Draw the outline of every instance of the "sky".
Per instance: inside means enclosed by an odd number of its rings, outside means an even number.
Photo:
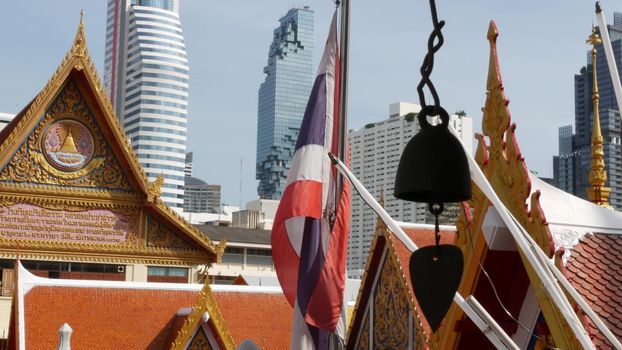
[[[481,132],[481,108],[484,104],[489,51],[486,35],[490,20],[495,20],[500,33],[498,41],[499,62],[513,123],[517,123],[517,138],[528,167],[541,176],[552,177],[552,156],[558,152],[558,127],[574,123],[573,76],[586,64],[587,40],[594,20],[594,1],[578,0],[521,1],[501,0],[439,1],[437,5],[439,19],[447,21],[443,33],[446,41],[437,53],[431,79],[437,88],[442,106],[449,112],[463,110],[473,118],[475,132]],[[315,10],[315,70],[322,52],[334,6],[332,0],[285,1],[281,0],[182,0],[180,14],[188,55],[191,79],[190,83],[188,149],[194,152],[194,176],[222,187],[222,202],[235,206],[256,199],[255,161],[257,114],[257,93],[264,76],[273,29],[278,26],[278,21],[291,7],[309,5]],[[353,0],[351,15],[348,128],[356,128],[388,118],[388,104],[399,101],[418,103],[416,87],[420,79],[419,71],[432,27],[427,0]],[[106,0],[30,0],[6,2],[0,14],[0,112],[17,113],[38,93],[52,75],[71,45],[82,9],[90,54],[103,78]],[[611,0],[602,0],[601,4],[609,22],[613,22],[613,11],[622,11],[622,5]]]

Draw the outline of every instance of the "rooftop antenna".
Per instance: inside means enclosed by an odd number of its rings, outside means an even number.
[[[242,187],[243,181],[242,183],[243,165],[243,159],[244,158],[240,157],[240,172],[239,191],[239,210],[242,210],[241,201],[242,203]]]

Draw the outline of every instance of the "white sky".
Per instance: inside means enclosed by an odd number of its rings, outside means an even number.
[[[432,79],[440,95],[441,103],[449,112],[464,110],[474,118],[474,131],[481,130],[481,108],[484,103],[489,51],[486,36],[489,21],[494,18],[500,31],[499,46],[500,64],[513,121],[518,124],[517,137],[529,168],[544,176],[552,176],[552,156],[557,153],[557,128],[574,122],[573,76],[586,62],[587,40],[594,18],[594,2],[582,0],[519,1],[501,0],[437,1],[439,18],[447,21],[444,31],[445,43],[437,54]],[[272,34],[280,16],[293,6],[311,5],[315,10],[315,67],[321,55],[334,5],[331,0],[297,2],[278,0],[213,0],[182,0],[180,13],[190,62],[189,135],[189,150],[194,151],[194,175],[208,182],[222,185],[223,202],[236,205],[256,198],[255,158],[257,114],[257,91],[262,80]],[[353,128],[388,118],[388,104],[398,101],[418,103],[416,88],[420,78],[419,71],[432,25],[427,0],[352,0],[349,106],[348,127]],[[105,32],[106,0],[30,0],[5,2],[0,13],[0,112],[17,113],[47,82],[71,45],[81,9],[85,9],[85,23],[90,52],[102,75]],[[622,6],[611,0],[601,1],[609,22],[616,10],[622,11]],[[243,159],[242,192],[240,196],[240,159]]]

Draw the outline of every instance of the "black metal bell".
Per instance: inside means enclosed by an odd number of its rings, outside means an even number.
[[[460,202],[471,199],[471,181],[468,163],[465,153],[460,141],[448,130],[449,116],[443,108],[438,107],[438,114],[441,120],[440,124],[433,126],[427,121],[427,116],[433,116],[434,106],[425,106],[418,115],[418,119],[421,129],[409,142],[402,153],[396,176],[394,191],[394,197],[407,201],[433,203],[443,203]]]

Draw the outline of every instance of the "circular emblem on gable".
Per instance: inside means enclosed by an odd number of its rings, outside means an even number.
[[[93,138],[88,128],[78,121],[68,119],[64,119],[51,124],[44,133],[42,148],[47,159],[51,165],[60,170],[65,171],[73,171],[78,170],[85,166],[93,156],[94,150],[94,143]]]

